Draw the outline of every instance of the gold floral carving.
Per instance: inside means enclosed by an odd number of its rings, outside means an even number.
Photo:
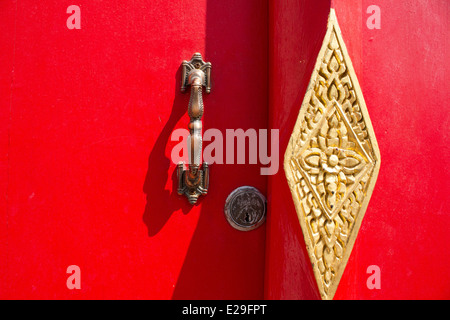
[[[344,43],[334,10],[331,8],[326,35],[321,49],[285,155],[284,167],[306,243],[307,249],[322,299],[332,299],[335,293],[352,249],[375,184],[380,166],[380,154],[375,136],[357,78]]]

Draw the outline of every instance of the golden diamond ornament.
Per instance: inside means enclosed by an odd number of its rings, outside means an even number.
[[[360,87],[338,25],[334,9],[331,9],[325,38],[317,59],[313,73],[285,154],[284,167],[317,283],[322,299],[332,299],[335,293],[351,252],[374,187],[380,166],[380,153]]]

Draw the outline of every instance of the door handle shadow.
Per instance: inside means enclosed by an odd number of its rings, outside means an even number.
[[[176,83],[175,88],[175,97],[173,102],[172,109],[169,119],[157,139],[150,153],[148,160],[148,167],[143,187],[143,191],[146,195],[146,204],[142,219],[148,230],[148,236],[155,236],[164,226],[173,212],[181,209],[184,214],[188,213],[192,209],[191,205],[177,194],[178,183],[176,171],[176,164],[173,164],[171,160],[165,156],[165,151],[171,135],[177,123],[186,112],[187,96],[181,94],[179,86],[179,80],[181,76],[181,66],[177,72],[175,78]],[[166,186],[168,178],[172,178],[172,186],[171,190],[166,190]]]

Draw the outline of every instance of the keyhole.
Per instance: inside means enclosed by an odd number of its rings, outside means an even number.
[[[245,219],[244,217],[245,222],[249,223],[251,221],[250,216],[248,212],[246,212]]]

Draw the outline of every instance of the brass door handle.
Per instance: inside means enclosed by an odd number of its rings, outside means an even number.
[[[202,97],[202,87],[206,86],[206,92],[210,93],[211,88],[210,83],[211,62],[204,62],[200,53],[195,53],[190,61],[183,61],[182,66],[181,90],[184,94],[187,86],[191,85],[191,93],[188,108],[188,114],[190,118],[190,122],[188,126],[190,134],[188,138],[188,155],[189,161],[187,170],[183,162],[179,163],[177,168],[178,180],[178,194],[186,196],[191,204],[195,204],[199,196],[207,193],[209,185],[209,169],[206,161],[201,164],[202,154],[202,119],[204,108]]]

